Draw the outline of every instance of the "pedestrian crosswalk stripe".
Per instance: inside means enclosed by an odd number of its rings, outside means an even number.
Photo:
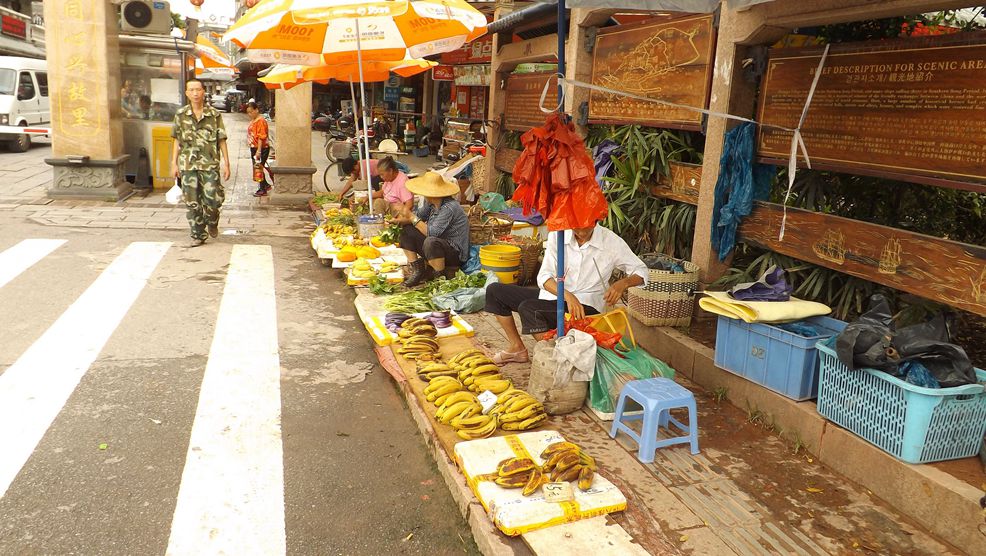
[[[286,552],[284,509],[279,362],[273,260],[270,246],[234,245],[232,252],[226,282],[199,397],[166,554],[174,556],[192,554],[278,555]]]
[[[26,239],[0,253],[0,288],[21,273],[35,264],[54,250],[66,242],[66,240],[44,239]]]
[[[171,244],[167,242],[136,242],[130,244],[99,276],[79,298],[0,377],[0,491],[1,499],[11,484],[131,306]]]

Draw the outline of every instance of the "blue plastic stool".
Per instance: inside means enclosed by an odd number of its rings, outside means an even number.
[[[615,412],[614,420],[609,434],[611,438],[616,438],[618,432],[623,431],[638,443],[638,459],[645,464],[653,462],[657,448],[686,443],[690,444],[691,453],[696,456],[699,452],[696,402],[692,393],[672,380],[664,377],[630,381],[626,384],[620,394]],[[659,427],[668,428],[669,421],[687,434],[683,436],[658,440],[657,436]],[[669,410],[686,407],[689,413],[688,427],[671,416]],[[643,408],[643,415],[623,415],[627,399],[633,400]],[[640,436],[622,421],[643,419],[643,427]]]

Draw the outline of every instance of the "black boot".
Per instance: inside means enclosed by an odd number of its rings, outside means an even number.
[[[403,284],[408,288],[412,288],[431,280],[434,276],[434,272],[431,266],[423,259],[417,259],[409,264],[410,270],[410,276]]]
[[[454,278],[459,270],[459,267],[454,267],[446,266],[444,270],[444,277],[450,280]]]

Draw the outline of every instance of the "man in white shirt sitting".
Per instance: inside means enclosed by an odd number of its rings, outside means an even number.
[[[593,227],[577,229],[565,233],[565,284],[564,293],[567,312],[571,319],[579,320],[599,312],[619,301],[626,290],[630,287],[644,284],[649,272],[646,266],[620,237],[610,230],[598,224]],[[487,288],[485,311],[495,314],[510,344],[492,358],[499,365],[513,362],[522,363],[530,361],[529,355],[518,331],[512,313],[520,314],[523,334],[531,334],[540,341],[545,333],[556,328],[557,260],[557,233],[550,233],[547,241],[543,262],[537,277],[538,289],[495,283]],[[610,286],[610,278],[617,268],[628,275]]]

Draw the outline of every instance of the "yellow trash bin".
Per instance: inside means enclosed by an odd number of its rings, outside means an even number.
[[[174,184],[174,180],[172,176],[171,159],[171,155],[174,141],[171,135],[171,125],[163,125],[155,127],[151,130],[152,139],[151,158],[151,172],[153,180],[153,187],[156,189],[170,189]]]

